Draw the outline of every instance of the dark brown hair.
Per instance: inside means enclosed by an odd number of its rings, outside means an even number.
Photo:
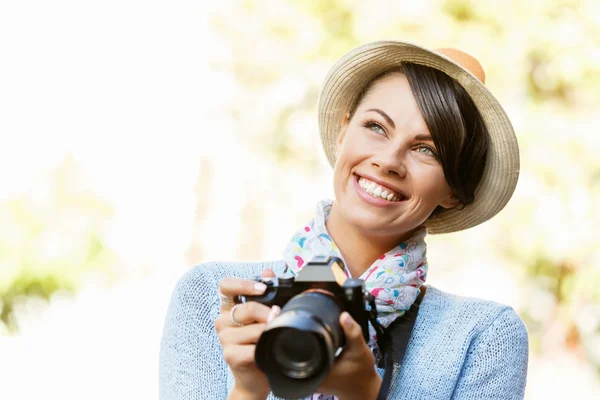
[[[489,143],[489,134],[481,116],[471,98],[463,87],[455,80],[443,72],[426,66],[404,62],[400,67],[386,71],[370,81],[359,94],[350,111],[349,119],[352,118],[358,106],[375,82],[393,73],[400,73],[405,75],[437,150],[439,159],[449,186],[462,207],[473,203],[475,196],[475,190],[481,179],[486,162]],[[442,210],[434,210],[435,214]]]

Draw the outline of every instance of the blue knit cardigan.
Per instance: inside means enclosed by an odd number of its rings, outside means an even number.
[[[528,359],[528,338],[527,331],[522,321],[512,308],[494,302],[448,294],[429,286],[423,301],[404,358],[402,367],[395,366],[389,399],[523,399],[525,389]],[[286,265],[282,261],[274,262],[236,263],[206,263],[193,268],[180,279],[174,290],[166,317],[160,351],[160,400],[186,400],[225,399],[234,382],[233,377],[222,356],[222,351],[213,323],[219,313],[219,303],[217,293],[218,282],[224,277],[253,278],[269,267],[279,275]]]

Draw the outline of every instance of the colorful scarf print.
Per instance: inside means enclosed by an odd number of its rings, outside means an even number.
[[[419,294],[419,288],[425,281],[428,267],[426,259],[425,227],[416,231],[412,237],[379,257],[359,278],[365,281],[365,288],[374,296],[378,314],[378,322],[385,327],[389,326],[394,320],[404,314],[411,306]],[[345,260],[326,230],[326,221],[332,208],[333,200],[323,200],[316,205],[316,216],[293,236],[283,254],[284,259],[291,272],[296,275],[311,258],[316,255],[329,255],[339,257],[346,264]],[[373,349],[376,344],[376,334],[374,328],[369,324],[370,339],[368,344]],[[327,395],[315,394],[313,399],[324,400],[335,398]],[[345,270],[346,276],[351,277],[350,272],[346,266]]]

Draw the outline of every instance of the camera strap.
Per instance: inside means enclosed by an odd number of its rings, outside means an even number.
[[[376,360],[379,368],[385,368],[382,384],[376,400],[386,400],[389,392],[394,365],[394,360],[401,366],[402,362],[418,313],[420,305],[426,291],[426,286],[421,287],[420,292],[410,309],[386,328],[383,327],[376,319],[377,314],[374,296],[369,297],[370,310],[369,319],[377,334],[377,344],[378,349],[375,354]]]

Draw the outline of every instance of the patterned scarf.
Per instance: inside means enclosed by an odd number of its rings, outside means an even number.
[[[419,294],[419,288],[425,281],[428,267],[426,259],[426,245],[424,239],[426,235],[426,228],[417,230],[412,237],[379,257],[359,278],[364,280],[366,289],[374,296],[378,314],[378,322],[385,327],[389,326],[395,319],[403,315],[405,311],[409,309]],[[333,201],[329,200],[323,200],[316,205],[316,216],[293,236],[283,254],[284,259],[291,272],[296,275],[302,268],[315,255],[329,255],[338,257],[347,264],[339,250],[327,232],[325,223],[330,213]],[[370,339],[368,345],[372,350],[376,345],[376,334],[374,328],[369,323],[369,333]],[[316,394],[308,399],[326,400],[336,398],[331,396],[320,394]],[[345,267],[346,276],[351,277],[350,271]]]

